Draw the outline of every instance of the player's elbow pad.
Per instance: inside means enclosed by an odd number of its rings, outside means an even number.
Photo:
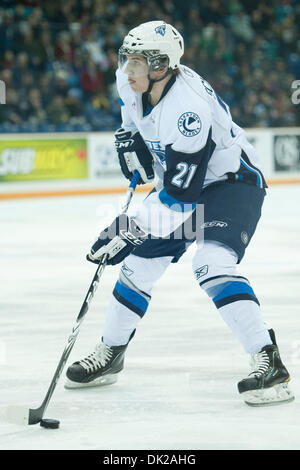
[[[214,142],[211,138],[211,129],[210,131],[205,146],[197,152],[193,153],[188,153],[178,152],[173,149],[171,145],[166,145],[166,164],[167,168],[164,175],[164,188],[161,192],[160,197],[161,202],[168,205],[168,199],[170,204],[191,204],[196,205],[201,193],[209,160],[216,146]]]

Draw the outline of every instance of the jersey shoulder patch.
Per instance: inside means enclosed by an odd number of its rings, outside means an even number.
[[[208,103],[199,96],[196,95],[193,89],[189,87],[187,83],[182,80],[178,80],[171,91],[170,95],[165,97],[166,101],[163,107],[160,121],[161,125],[160,130],[160,135],[164,146],[172,144],[174,150],[181,152],[193,153],[199,150],[205,145],[207,137],[212,121],[211,111]]]
[[[202,122],[199,115],[197,113],[190,111],[188,111],[181,114],[178,119],[177,124],[178,129],[182,135],[183,134],[186,137],[193,137],[197,135],[201,130],[202,126]]]

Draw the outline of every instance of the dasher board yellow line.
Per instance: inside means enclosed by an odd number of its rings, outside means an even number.
[[[29,192],[0,193],[0,200],[15,199],[29,198],[50,197],[73,196],[96,195],[119,194],[125,193],[127,189],[126,187],[113,187],[109,188],[94,188],[76,189],[35,191]],[[294,178],[290,179],[286,179],[274,180],[267,180],[267,185],[300,184],[300,178]],[[149,192],[152,188],[148,186],[146,187],[141,186],[136,189],[137,192]]]

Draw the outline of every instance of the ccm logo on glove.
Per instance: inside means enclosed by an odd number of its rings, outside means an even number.
[[[122,127],[115,132],[115,146],[117,151],[121,169],[126,178],[131,180],[135,170],[139,171],[140,177],[137,184],[144,184],[152,181],[154,177],[153,162],[153,158],[149,150],[139,132],[134,134],[130,131],[125,131]]]
[[[111,225],[101,232],[97,240],[93,245],[90,252],[87,256],[87,260],[92,262],[98,264],[100,259],[104,254],[108,254],[108,264],[114,265],[119,263],[133,251],[135,247],[140,246],[147,239],[148,235],[145,231],[138,226],[134,220],[125,214],[122,214],[117,217]]]

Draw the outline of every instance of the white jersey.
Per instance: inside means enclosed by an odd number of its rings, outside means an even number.
[[[186,66],[180,66],[180,72],[173,81],[167,92],[149,113],[144,112],[141,94],[134,92],[129,85],[127,75],[117,70],[117,86],[121,102],[122,127],[133,132],[139,131],[153,156],[155,173],[158,178],[157,191],[147,198],[134,215],[137,223],[147,231],[156,236],[165,236],[173,230],[190,215],[204,187],[219,180],[225,179],[224,174],[237,172],[240,168],[242,151],[248,156],[247,165],[261,177],[259,160],[253,147],[247,140],[244,131],[232,121],[229,108],[202,77]],[[184,203],[184,208],[179,210],[177,203]],[[153,219],[165,221],[157,224]]]

